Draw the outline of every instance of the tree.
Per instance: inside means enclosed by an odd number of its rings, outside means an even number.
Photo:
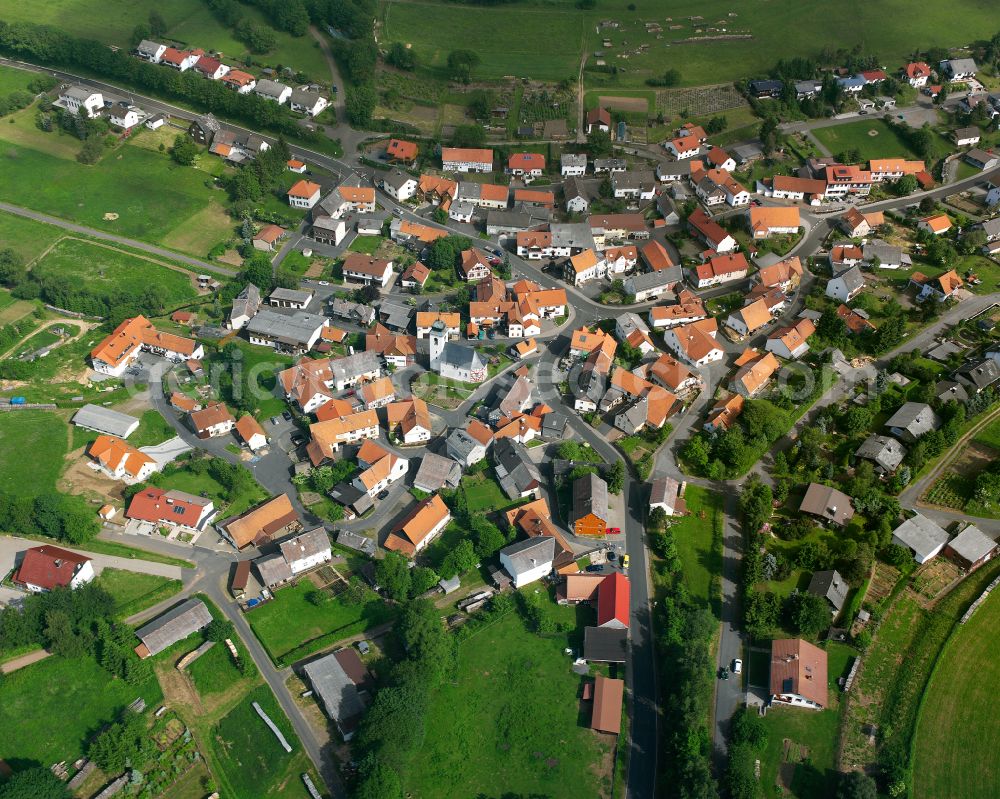
[[[417,57],[415,51],[400,42],[397,42],[392,44],[386,57],[386,61],[393,66],[403,70],[410,71],[414,70],[417,64]]]
[[[440,568],[441,576],[446,579],[462,574],[475,567],[478,560],[475,550],[471,541],[466,539],[461,542],[445,556]]]
[[[352,126],[360,128],[369,126],[378,101],[378,95],[376,89],[369,83],[347,88],[345,100],[345,110],[348,121]]]
[[[101,769],[108,773],[121,773],[128,765],[143,762],[149,754],[152,747],[152,742],[148,735],[144,716],[126,710],[118,721],[96,737],[91,743],[88,753]]]
[[[745,744],[757,751],[763,751],[767,744],[768,734],[766,724],[756,711],[744,706],[733,718],[731,732],[731,739],[734,744]]]
[[[613,494],[619,494],[624,490],[625,476],[625,469],[624,462],[620,460],[616,460],[611,466],[607,474],[607,478],[608,490]]]
[[[916,191],[919,187],[916,177],[912,175],[905,175],[895,181],[894,186],[895,193],[900,197],[909,195]]]
[[[364,774],[352,795],[354,799],[402,799],[403,795],[402,781],[398,773],[391,767],[380,762],[375,762],[373,766]]]
[[[437,573],[432,569],[427,567],[417,566],[411,570],[410,593],[412,597],[419,596],[434,587],[438,583],[440,579]]]
[[[224,619],[214,618],[205,628],[204,633],[206,640],[217,642],[221,642],[228,638],[235,638],[235,633],[232,623]]]
[[[97,163],[103,154],[104,150],[104,140],[100,135],[92,134],[85,139],[82,147],[77,156],[77,160],[81,163],[87,165],[92,165]]]
[[[183,166],[189,166],[193,164],[198,153],[198,148],[194,141],[188,136],[184,134],[178,134],[175,138],[170,151],[171,158],[177,163]]]
[[[744,606],[744,621],[747,631],[755,638],[768,636],[780,621],[781,601],[774,593],[768,592],[752,591],[745,597]]]
[[[447,61],[450,77],[453,79],[463,83],[469,83],[473,69],[479,64],[480,60],[478,54],[471,50],[459,49],[449,53]]]
[[[679,70],[672,68],[663,73],[662,85],[666,87],[673,87],[678,85],[681,81],[681,74]]]
[[[266,253],[256,252],[245,260],[239,276],[241,282],[255,284],[264,295],[270,292],[273,284],[273,269],[270,259]]]
[[[69,799],[71,794],[66,785],[53,774],[51,770],[42,766],[37,766],[16,773],[0,785],[0,799]]]
[[[452,146],[464,148],[478,148],[483,146],[486,141],[486,132],[482,126],[477,124],[464,124],[456,126],[452,134],[451,141]]]
[[[148,19],[149,29],[152,36],[159,37],[163,36],[167,29],[167,25],[162,15],[155,8],[149,12]]]
[[[806,592],[792,594],[789,598],[789,614],[794,630],[800,634],[809,637],[813,636],[831,625],[831,614],[829,605],[825,597]]]
[[[758,532],[771,515],[773,497],[770,487],[760,481],[758,475],[752,475],[744,485],[740,497],[740,508],[743,514],[744,524],[747,530],[752,533]]]
[[[409,564],[405,556],[397,552],[388,552],[385,558],[377,561],[375,573],[377,584],[387,592],[390,597],[398,601],[404,601],[409,595],[411,578]]]
[[[878,792],[876,783],[873,779],[862,772],[854,771],[842,776],[837,789],[837,799],[877,799]]]
[[[594,130],[587,135],[587,144],[588,150],[592,158],[605,158],[611,155],[613,151],[612,141],[609,133],[595,128]]]
[[[483,516],[475,515],[469,521],[469,525],[472,530],[475,540],[475,550],[477,557],[481,560],[485,560],[491,557],[507,544],[507,540],[498,527]]]

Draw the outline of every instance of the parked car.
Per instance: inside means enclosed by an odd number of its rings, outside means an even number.
[[[728,668],[724,666],[720,667],[719,674],[719,678],[723,680],[728,680],[730,677],[730,673]]]
[[[606,528],[606,534],[611,535],[617,535],[621,534],[621,529],[617,527],[613,527],[609,528]]]
[[[287,411],[287,410],[282,413],[282,417],[283,417],[285,421],[292,421],[293,419],[291,412]]]
[[[379,493],[378,496],[379,499],[382,500],[386,499],[389,495],[389,492],[386,490]]]
[[[281,417],[279,416],[274,416],[270,418],[270,422],[273,426],[277,426],[281,421]]]
[[[630,557],[627,553],[622,555],[621,562],[623,570],[629,568]]]
[[[597,564],[590,564],[585,567],[585,571],[594,573],[595,572],[603,572],[603,565]]]
[[[362,640],[357,642],[356,646],[358,650],[361,655],[366,655],[370,652],[370,648],[366,640]]]
[[[732,665],[732,674],[742,674],[742,660],[739,658],[734,658]]]

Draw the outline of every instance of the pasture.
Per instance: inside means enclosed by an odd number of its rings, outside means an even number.
[[[172,0],[168,3],[138,2],[131,0],[106,0],[97,4],[90,0],[55,0],[41,5],[21,3],[16,0],[0,0],[0,17],[8,22],[28,22],[53,25],[74,36],[92,39],[124,47],[129,47],[132,32],[136,25],[147,22],[150,11],[155,9],[161,13],[167,25],[165,35],[159,38],[209,50],[214,49],[225,53],[229,62],[242,62],[249,54],[245,46],[233,37],[232,31],[220,23],[201,0]],[[310,37],[296,38],[287,33],[272,29],[276,39],[276,48],[265,56],[252,56],[254,60],[270,64],[280,63],[310,73],[314,79],[326,80],[329,74],[319,49]],[[266,17],[253,7],[243,6],[240,10],[245,17],[265,27],[269,27]]]
[[[266,686],[260,686],[252,691],[212,729],[211,746],[217,766],[215,772],[225,790],[225,795],[244,797],[289,797],[306,799],[308,794],[299,775],[309,769],[309,761],[287,718]],[[284,735],[293,750],[287,754],[263,720],[252,707],[254,700],[258,703]]]
[[[138,696],[144,697],[149,705],[157,702],[163,697],[155,677],[140,685],[129,685],[101,668],[93,657],[66,658],[54,656],[7,675],[0,684],[0,724],[5,731],[4,758],[12,763],[35,761],[46,765],[64,760],[71,762],[85,753],[87,743],[98,729],[114,720],[118,713]]]
[[[68,444],[67,425],[61,417],[49,411],[27,410],[0,414],[0,450],[9,455],[0,459],[0,493],[7,493],[19,496],[34,496],[41,493],[54,491],[63,466]],[[25,473],[23,457],[30,456],[31,468],[30,476]]]
[[[107,154],[96,166],[85,166],[72,159],[80,147],[74,143],[71,156],[62,157],[43,151],[39,144],[13,141],[5,124],[0,128],[0,155],[3,159],[4,180],[0,182],[0,200],[50,214],[100,230],[156,243],[179,234],[196,221],[202,226],[202,233],[188,251],[199,257],[205,256],[205,240],[222,241],[230,236],[232,223],[226,216],[207,218],[201,213],[207,208],[220,207],[227,199],[224,193],[207,187],[204,172],[176,165],[165,155],[127,144]],[[34,135],[40,142],[73,140],[55,133],[45,134],[36,131]]]
[[[1000,623],[1000,596],[994,593],[976,612],[965,626],[958,628],[942,653],[926,689],[916,728],[913,749],[913,796],[917,799],[950,796],[966,799],[990,799],[995,796],[1000,773],[1000,731],[991,711],[996,682],[1000,675],[1000,664],[995,653],[995,631]]]
[[[959,0],[958,5],[922,8],[918,15],[905,0],[849,1],[836,5],[780,0],[747,8],[720,0],[705,0],[695,11],[678,0],[659,0],[635,5],[628,0],[604,0],[593,10],[579,10],[572,0],[525,0],[512,5],[485,9],[435,0],[381,0],[381,41],[412,43],[427,72],[441,74],[449,52],[459,46],[479,52],[482,60],[473,77],[492,80],[506,75],[554,80],[576,76],[582,54],[588,54],[585,82],[588,87],[642,87],[648,77],[659,77],[668,69],[679,69],[683,87],[730,82],[741,78],[763,76],[780,57],[814,56],[824,48],[851,50],[857,44],[892,70],[907,62],[914,47],[959,46],[984,37],[981,21],[982,5],[974,0]],[[598,27],[604,19],[617,23],[617,27]],[[605,64],[597,66],[597,50]],[[890,17],[894,25],[881,24]],[[824,25],[815,25],[821,15]]]
[[[36,276],[48,278],[58,276],[74,281],[83,280],[92,294],[109,298],[122,294],[138,298],[149,286],[154,285],[161,290],[164,303],[170,307],[197,296],[190,273],[169,268],[143,256],[135,255],[98,243],[68,237],[61,240],[33,265],[32,271]]]
[[[578,698],[582,679],[572,671],[562,648],[567,645],[566,635],[542,637],[527,631],[521,618],[513,612],[460,644],[454,676],[431,694],[426,717],[426,735],[419,757],[414,759],[404,779],[407,794],[419,799],[465,799],[488,789],[515,795],[543,795],[552,799],[607,796],[611,783],[602,774],[602,764],[609,769],[614,737],[590,731],[590,709]],[[575,618],[575,610],[552,606],[548,609],[562,618]]]

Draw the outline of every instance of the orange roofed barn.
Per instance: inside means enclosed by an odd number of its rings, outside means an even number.
[[[412,557],[431,542],[451,520],[450,512],[440,496],[436,494],[421,501],[388,536],[384,544],[385,548]]]

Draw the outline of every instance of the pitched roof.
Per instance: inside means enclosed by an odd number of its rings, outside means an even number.
[[[257,420],[251,414],[245,414],[236,422],[235,427],[240,436],[245,442],[249,442],[252,437],[256,435],[263,436],[266,440],[266,434],[264,430]]]
[[[800,696],[822,707],[826,707],[828,700],[828,676],[826,652],[811,644],[800,639],[781,639],[772,641],[772,652],[770,668],[770,692],[771,696],[795,695]]]
[[[742,385],[749,396],[755,395],[773,376],[780,368],[780,363],[772,352],[766,352],[765,354],[748,363],[737,372],[734,381]]]
[[[919,513],[915,513],[913,517],[905,521],[892,531],[892,537],[900,541],[914,552],[918,559],[925,560],[943,545],[948,542],[949,534],[936,523]]]
[[[398,551],[411,556],[415,553],[417,548],[436,526],[450,516],[450,512],[441,498],[437,493],[419,502],[414,508],[396,527],[388,536],[384,545],[388,549]]]
[[[608,487],[606,482],[600,477],[592,472],[576,479],[573,484],[572,493],[572,507],[570,513],[570,522],[574,523],[579,519],[592,514],[606,523],[610,517],[608,507]]]
[[[166,491],[160,488],[151,486],[134,495],[126,512],[127,518],[155,522],[167,519],[188,523],[193,526],[197,522],[207,506],[212,504],[212,500],[191,495],[184,492],[174,490]]]
[[[798,206],[758,206],[750,208],[749,214],[750,228],[752,232],[767,232],[774,228],[796,228],[800,226],[800,214]]]
[[[142,315],[125,320],[119,324],[112,333],[100,342],[91,352],[91,358],[116,366],[128,357],[137,349],[144,345],[186,355],[193,354],[198,345],[195,341],[168,333],[161,333]]]
[[[592,662],[625,663],[627,655],[628,629],[608,628],[589,626],[585,628],[583,655],[585,660]]]
[[[927,217],[920,220],[922,223],[926,224],[933,233],[941,233],[947,231],[952,225],[950,218],[944,214],[939,214],[933,216]]]
[[[493,159],[493,149],[487,149],[455,148],[448,147],[444,147],[441,152],[442,162],[463,162],[487,164],[492,165]]]
[[[135,631],[137,636],[142,642],[142,646],[135,648],[141,657],[155,655],[208,625],[212,620],[212,616],[206,605],[200,600],[189,598]]]
[[[626,627],[629,627],[630,604],[630,584],[628,578],[620,572],[616,571],[604,578],[598,588],[598,625],[603,626],[612,621],[617,621]]]
[[[843,525],[850,521],[854,514],[854,510],[849,496],[834,488],[818,483],[810,483],[800,505],[800,511],[832,521],[837,524]]]
[[[743,252],[726,254],[714,256],[704,263],[695,266],[695,273],[699,280],[704,280],[748,271],[749,265]]]
[[[768,286],[778,285],[790,281],[796,276],[801,278],[803,270],[799,256],[792,256],[767,266],[761,267],[758,272],[757,277],[761,285]]]
[[[280,494],[257,505],[242,514],[219,522],[217,526],[227,532],[239,550],[252,543],[258,545],[267,542],[274,533],[300,520],[298,514],[293,507],[287,494]]]
[[[994,551],[997,547],[997,542],[984,533],[974,525],[970,524],[948,543],[948,548],[957,555],[969,563],[974,564]]]
[[[143,467],[149,464],[155,464],[155,460],[118,437],[105,435],[99,435],[89,446],[89,455],[110,471],[117,471],[119,467],[123,468],[125,473],[133,478],[138,477]]]
[[[830,602],[837,611],[841,610],[847,595],[849,587],[837,570],[826,570],[814,572],[807,589],[809,593],[824,597]]]
[[[47,590],[68,586],[80,568],[92,559],[83,555],[51,545],[43,545],[26,550],[14,580],[23,584],[30,584]]]
[[[593,708],[591,728],[603,732],[616,734],[620,733],[622,722],[621,716],[624,693],[624,680],[608,678],[599,673],[595,677]]]
[[[769,309],[766,303],[763,300],[759,299],[752,302],[732,314],[743,321],[750,333],[754,332],[772,321]]]
[[[227,406],[222,402],[215,402],[208,405],[203,409],[190,412],[189,417],[192,425],[197,432],[205,431],[214,426],[235,421]]]
[[[661,243],[655,240],[652,240],[642,247],[641,251],[644,259],[651,271],[656,272],[668,269],[675,265],[669,253]]]
[[[386,154],[395,159],[409,161],[415,159],[418,153],[418,144],[409,141],[392,138],[386,146]]]
[[[551,564],[555,557],[556,551],[556,543],[554,537],[543,535],[520,540],[501,549],[500,556],[506,556],[515,577],[519,574],[529,571],[545,563]]]
[[[320,185],[307,180],[299,180],[287,191],[288,196],[304,199],[310,199],[322,190]]]
[[[537,153],[513,153],[508,160],[508,169],[529,171],[537,169],[545,170],[545,157]]]

